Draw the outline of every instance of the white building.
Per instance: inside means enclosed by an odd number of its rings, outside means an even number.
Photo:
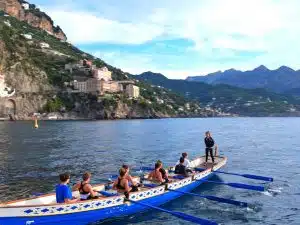
[[[29,10],[29,4],[27,3],[22,3],[22,7],[26,10]]]
[[[23,34],[24,37],[29,40],[32,40],[32,35],[30,34]]]
[[[42,42],[40,44],[41,49],[42,48],[49,48],[50,46],[48,43]]]
[[[4,21],[4,25],[5,24],[9,27],[11,27],[11,25],[9,21]]]
[[[161,99],[157,97],[157,99],[156,97],[157,103],[162,104],[164,104],[164,100]]]

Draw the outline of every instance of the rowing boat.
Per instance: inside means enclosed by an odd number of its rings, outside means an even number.
[[[184,192],[188,192],[194,189],[214,174],[209,163],[204,167],[205,157],[199,157],[191,162],[191,166],[199,168],[204,168],[191,176],[178,178],[178,176],[171,176],[170,183],[159,186],[147,186],[143,187],[137,192],[130,193],[129,201],[126,200],[124,195],[105,194],[108,193],[114,193],[106,191],[106,184],[93,185],[94,189],[103,194],[98,199],[81,201],[69,204],[60,204],[56,203],[55,193],[47,194],[32,198],[13,201],[4,203],[0,205],[0,225],[51,225],[58,223],[65,225],[82,225],[90,223],[118,217],[130,215],[150,209],[144,204],[150,204],[153,206],[159,206],[167,202],[182,196]],[[225,165],[227,161],[227,157],[216,157],[216,163],[213,168],[215,172]],[[79,196],[79,192],[73,192],[73,196]],[[139,181],[139,177],[135,177],[136,181]],[[178,191],[170,191],[170,189]],[[138,202],[142,204],[133,203]]]

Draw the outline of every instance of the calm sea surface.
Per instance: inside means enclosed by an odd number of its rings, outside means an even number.
[[[72,172],[71,183],[75,183],[86,169],[93,173],[93,183],[105,182],[109,175],[116,174],[119,166],[125,163],[138,166],[142,163],[149,165],[158,159],[162,160],[166,165],[172,165],[177,161],[181,153],[187,151],[191,159],[204,153],[203,135],[206,130],[211,130],[215,140],[219,145],[221,154],[228,156],[228,163],[224,170],[234,172],[247,173],[270,176],[274,177],[275,181],[268,186],[270,190],[263,193],[208,184],[203,185],[194,192],[242,200],[255,205],[254,209],[243,209],[194,197],[184,196],[163,206],[168,209],[180,211],[203,218],[208,218],[222,224],[300,224],[300,118],[211,118],[207,119],[175,119],[84,122],[40,122],[40,129],[32,129],[32,122],[0,122],[0,202],[30,196],[35,192],[45,193],[53,191],[55,185],[58,181],[58,174],[65,171]],[[154,211],[150,211],[118,220],[103,222],[98,224],[161,224],[165,225],[184,224],[188,223],[166,214]],[[259,184],[263,182],[227,175],[220,175],[213,178],[229,182],[242,182],[250,184]]]

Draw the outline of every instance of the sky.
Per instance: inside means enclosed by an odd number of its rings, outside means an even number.
[[[184,1],[174,0],[41,0],[29,0],[30,3],[34,3],[44,11],[63,29],[71,43],[114,66],[133,74],[137,74],[147,71],[158,72],[174,79],[184,79],[188,76],[204,75],[213,72],[233,68],[241,70],[250,70],[262,64],[273,70],[283,65],[300,70],[300,39],[300,0],[188,0]]]

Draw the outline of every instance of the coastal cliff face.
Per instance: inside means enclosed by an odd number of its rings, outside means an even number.
[[[5,1],[6,12],[10,11],[10,15],[16,15],[16,17],[10,16],[0,13],[0,118],[6,118],[11,115],[18,120],[25,120],[32,119],[33,113],[40,113],[40,119],[47,119],[51,118],[62,119],[123,119],[146,118],[182,117],[191,116],[195,111],[197,116],[206,116],[208,113],[200,111],[199,103],[191,103],[185,110],[185,106],[189,101],[182,97],[164,88],[160,87],[152,86],[146,83],[136,81],[136,85],[140,86],[140,97],[136,99],[129,99],[125,93],[106,94],[102,96],[95,95],[82,92],[78,93],[73,93],[66,89],[65,84],[75,79],[76,73],[72,73],[64,68],[70,62],[75,63],[81,60],[86,59],[93,61],[93,64],[101,67],[106,66],[112,73],[113,80],[123,80],[128,78],[123,71],[105,63],[105,62],[82,51],[67,42],[63,42],[53,36],[48,34],[37,26],[42,23],[45,29],[50,29],[49,20],[44,19],[36,20],[27,16],[27,19],[31,25],[26,25],[17,18],[20,8],[16,1],[11,0],[8,9]],[[88,78],[90,75],[83,72],[79,75]],[[4,8],[4,1],[0,0],[2,4],[1,7]],[[43,47],[42,43],[47,45],[47,47]]]
[[[53,22],[49,16],[43,12],[42,12],[32,4],[30,4],[24,1],[20,0],[0,0],[0,10],[2,10],[8,14],[22,21],[24,21],[31,25],[31,26],[42,29],[62,40],[66,41],[67,38],[65,34],[59,26],[54,26]],[[28,8],[23,7],[24,3]]]

